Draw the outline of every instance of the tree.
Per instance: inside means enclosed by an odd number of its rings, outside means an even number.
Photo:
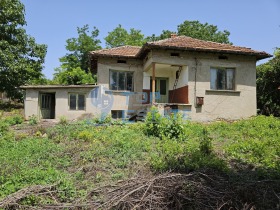
[[[142,35],[141,30],[137,30],[133,28],[131,28],[129,32],[125,29],[119,24],[113,31],[109,32],[107,36],[104,38],[106,42],[106,46],[109,48],[111,48],[126,45],[138,46],[142,46],[146,41],[143,34]]]
[[[171,34],[176,34],[176,32],[174,32],[167,30],[163,30],[161,34],[158,36],[157,36],[154,34],[151,35],[153,36],[148,36],[147,39],[149,41],[157,41],[169,38],[171,37]]]
[[[25,9],[23,4],[18,0],[1,0],[0,3],[0,85],[0,91],[8,93],[6,94],[13,99],[20,99],[22,96],[19,86],[30,83],[33,80],[41,77],[44,60],[46,54],[47,46],[42,44],[43,45],[37,44],[34,38],[28,35],[23,27],[26,23],[25,18]]]
[[[203,40],[217,42],[221,43],[232,44],[229,40],[229,38],[230,32],[226,30],[222,31],[218,31],[218,27],[214,25],[210,25],[207,23],[203,24],[198,21],[189,21],[185,20],[182,24],[178,25],[177,30],[178,28],[178,35],[183,35]]]
[[[52,84],[59,84],[72,85],[91,84],[95,83],[95,80],[90,72],[88,73],[87,73],[79,67],[75,67],[77,68],[67,69],[57,68],[55,69],[56,73],[54,74],[54,78],[52,82]]]
[[[71,53],[67,53],[66,55],[59,59],[61,63],[61,67],[64,69],[68,69],[68,70],[80,67],[83,70],[88,73],[90,71],[89,58],[88,52],[96,50],[101,49],[100,45],[101,41],[97,38],[99,34],[99,31],[95,26],[92,31],[89,31],[89,27],[90,26],[86,25],[80,28],[78,27],[77,26],[78,38],[71,38],[66,40],[66,49]]]
[[[259,110],[260,114],[269,115],[280,116],[280,88],[279,90],[280,84],[280,52],[279,48],[277,48],[274,54],[274,58],[265,63],[258,66],[257,67],[257,106]]]
[[[175,33],[179,35],[183,35],[198,39],[222,43],[232,44],[229,40],[229,38],[230,32],[226,30],[222,31],[218,31],[218,27],[214,25],[210,25],[207,23],[203,24],[198,21],[187,21],[187,20],[177,26],[177,32],[173,32],[169,30],[163,30],[161,34],[159,36],[155,36],[155,34],[151,35],[153,36],[148,36],[147,39],[149,41],[156,41],[168,38],[170,38],[172,33]]]

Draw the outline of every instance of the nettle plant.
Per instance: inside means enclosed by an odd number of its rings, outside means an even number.
[[[184,128],[185,122],[182,115],[179,113],[171,113],[170,115],[164,116],[161,115],[156,107],[152,107],[150,111],[149,113],[148,111],[145,121],[145,133],[150,136],[153,136],[158,137],[162,139],[183,140],[185,139],[185,135]]]

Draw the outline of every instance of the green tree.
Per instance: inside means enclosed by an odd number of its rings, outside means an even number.
[[[178,32],[173,32],[169,30],[163,30],[161,34],[158,36],[157,36],[154,34],[151,35],[153,36],[148,36],[147,39],[147,41],[157,41],[169,38],[171,37],[171,34],[175,34]]]
[[[106,42],[106,46],[109,48],[111,48],[126,45],[138,46],[142,46],[146,41],[143,34],[142,35],[141,30],[137,30],[133,28],[131,28],[129,32],[125,29],[119,24],[113,31],[109,32],[107,36],[104,38]]]
[[[90,72],[89,57],[88,52],[96,50],[101,49],[100,45],[101,41],[97,38],[99,34],[99,31],[95,26],[92,31],[89,31],[89,27],[90,26],[86,25],[82,27],[77,27],[78,37],[79,38],[71,38],[66,40],[66,50],[70,52],[66,54],[66,55],[60,58],[61,66],[63,69],[67,69],[67,70],[80,67],[80,68],[86,72]]]
[[[221,43],[232,44],[229,40],[229,38],[230,32],[226,30],[222,31],[219,31],[217,26],[208,24],[208,23],[203,24],[198,21],[189,21],[185,20],[182,24],[178,25],[177,30],[178,28],[178,35],[183,35],[203,40],[217,42]]]
[[[96,80],[95,79],[90,72],[88,73],[87,73],[79,67],[75,67],[77,68],[66,69],[58,68],[55,69],[56,73],[54,74],[54,78],[52,82],[52,84],[59,84],[72,85],[91,84],[95,83]]]
[[[280,88],[279,90],[280,84],[280,52],[279,48],[277,48],[274,54],[274,58],[265,63],[258,66],[257,67],[257,106],[259,110],[260,114],[269,115],[280,116]]]
[[[172,33],[175,33],[179,35],[189,36],[190,37],[203,40],[216,42],[223,43],[232,44],[229,40],[229,38],[230,32],[226,30],[222,31],[219,31],[217,26],[208,24],[208,23],[203,24],[198,21],[187,21],[187,20],[177,26],[177,32],[173,32],[169,30],[163,30],[161,34],[157,37],[154,33],[152,36],[148,36],[147,39],[149,41],[156,41],[168,38],[170,38]]]
[[[42,44],[43,45],[37,44],[34,38],[28,35],[23,27],[26,25],[25,16],[25,6],[18,0],[1,0],[0,3],[0,85],[0,91],[6,92],[8,96],[14,99],[20,99],[22,96],[19,86],[30,83],[33,80],[41,77],[44,60],[46,54],[47,46]]]

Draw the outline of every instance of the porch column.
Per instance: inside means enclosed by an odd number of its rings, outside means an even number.
[[[155,63],[152,63],[152,104],[155,103],[155,93],[156,89],[155,84]]]

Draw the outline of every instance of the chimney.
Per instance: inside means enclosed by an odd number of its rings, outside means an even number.
[[[177,37],[177,34],[176,33],[172,33],[171,36],[171,38],[173,38]]]

